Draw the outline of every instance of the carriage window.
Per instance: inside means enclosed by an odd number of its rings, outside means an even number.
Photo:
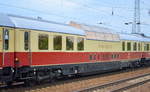
[[[137,49],[137,45],[136,41],[133,45],[133,50],[136,51]]]
[[[149,51],[150,47],[149,49],[149,44],[147,44],[147,51]]]
[[[138,44],[138,50],[139,52],[141,50],[141,46],[139,42]]]
[[[48,35],[42,34],[40,35],[39,36],[39,40],[38,45],[40,50],[48,50]]]
[[[148,50],[147,49],[147,45],[145,43],[144,45],[144,51]]]
[[[74,48],[74,38],[69,36],[67,37],[66,38],[66,50],[73,50]]]
[[[125,42],[122,42],[122,50],[125,51]]]
[[[9,49],[9,32],[6,28],[4,31],[4,49],[7,50]]]
[[[27,50],[29,49],[29,32],[24,32],[24,49]]]
[[[78,37],[77,40],[77,49],[80,50],[84,50],[84,38]]]
[[[148,44],[148,49],[150,52],[150,44]]]
[[[129,41],[127,44],[127,50],[130,51],[131,49],[131,43]]]
[[[62,50],[62,36],[54,36],[53,43],[54,41],[54,50]]]

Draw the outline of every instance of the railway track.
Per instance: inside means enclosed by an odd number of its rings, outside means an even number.
[[[138,75],[139,77],[141,73],[142,74],[149,73],[150,72],[150,68],[148,67],[146,68],[140,68],[133,70],[135,69],[131,70],[127,70],[114,72],[102,74],[89,76],[83,77],[74,78],[64,79],[59,80],[53,83],[44,83],[42,84],[41,82],[41,85],[37,85],[32,87],[23,87],[22,83],[21,85],[14,85],[11,87],[5,87],[1,88],[0,86],[0,92],[2,91],[3,92],[31,92],[29,91],[36,92],[73,92],[77,90],[80,91],[77,89],[81,89],[90,87],[94,85],[102,84],[110,82],[112,82],[112,80],[120,80],[124,78],[125,76],[126,78],[129,77],[134,76],[134,78],[136,74],[136,76]]]
[[[126,90],[128,90],[135,87],[142,85],[148,82],[150,82],[150,73],[146,74],[145,74],[138,76],[130,78],[123,79],[116,81],[108,83],[101,85],[99,85],[83,89],[76,91],[74,92],[122,92]]]

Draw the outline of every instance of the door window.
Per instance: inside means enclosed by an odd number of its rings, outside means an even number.
[[[9,33],[8,29],[5,29],[4,32],[4,49],[7,50],[9,49]]]
[[[24,49],[27,50],[29,49],[29,32],[24,32]]]

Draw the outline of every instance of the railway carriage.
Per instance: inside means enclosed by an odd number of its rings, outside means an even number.
[[[47,79],[52,80],[56,78],[67,76],[87,74],[93,73],[110,71],[130,67],[137,67],[143,65],[148,65],[150,57],[150,39],[140,35],[136,34],[122,34],[102,32],[91,30],[79,29],[72,27],[68,25],[57,23],[45,20],[25,17],[13,15],[0,14],[0,69],[1,67],[0,74],[0,80],[8,84],[10,84],[15,81],[23,81],[27,83],[32,83],[36,81],[37,82]]]

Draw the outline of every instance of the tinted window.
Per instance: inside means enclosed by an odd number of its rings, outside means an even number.
[[[53,42],[54,42],[53,46],[54,44],[54,50],[62,50],[62,36],[54,36]]]
[[[28,32],[24,32],[24,49],[27,50],[29,49],[29,33]]]
[[[66,50],[73,50],[74,48],[74,38],[72,37],[66,37]]]
[[[149,44],[147,44],[147,51],[149,51]]]
[[[148,50],[147,49],[147,44],[144,44],[144,51]]]
[[[78,39],[77,37],[77,49],[80,50],[84,50],[84,38],[79,37]]]
[[[122,50],[125,51],[125,42],[122,42]]]
[[[137,49],[137,43],[134,43],[133,46],[133,50],[136,51]]]
[[[6,28],[4,31],[4,49],[7,50],[9,49],[9,32]]]
[[[129,41],[127,44],[127,50],[130,51],[131,49],[131,43]]]
[[[138,44],[138,50],[140,51],[141,50],[141,46],[139,42]]]
[[[39,36],[39,43],[38,43],[40,51],[41,50],[48,50],[48,35],[42,34],[40,35]]]

